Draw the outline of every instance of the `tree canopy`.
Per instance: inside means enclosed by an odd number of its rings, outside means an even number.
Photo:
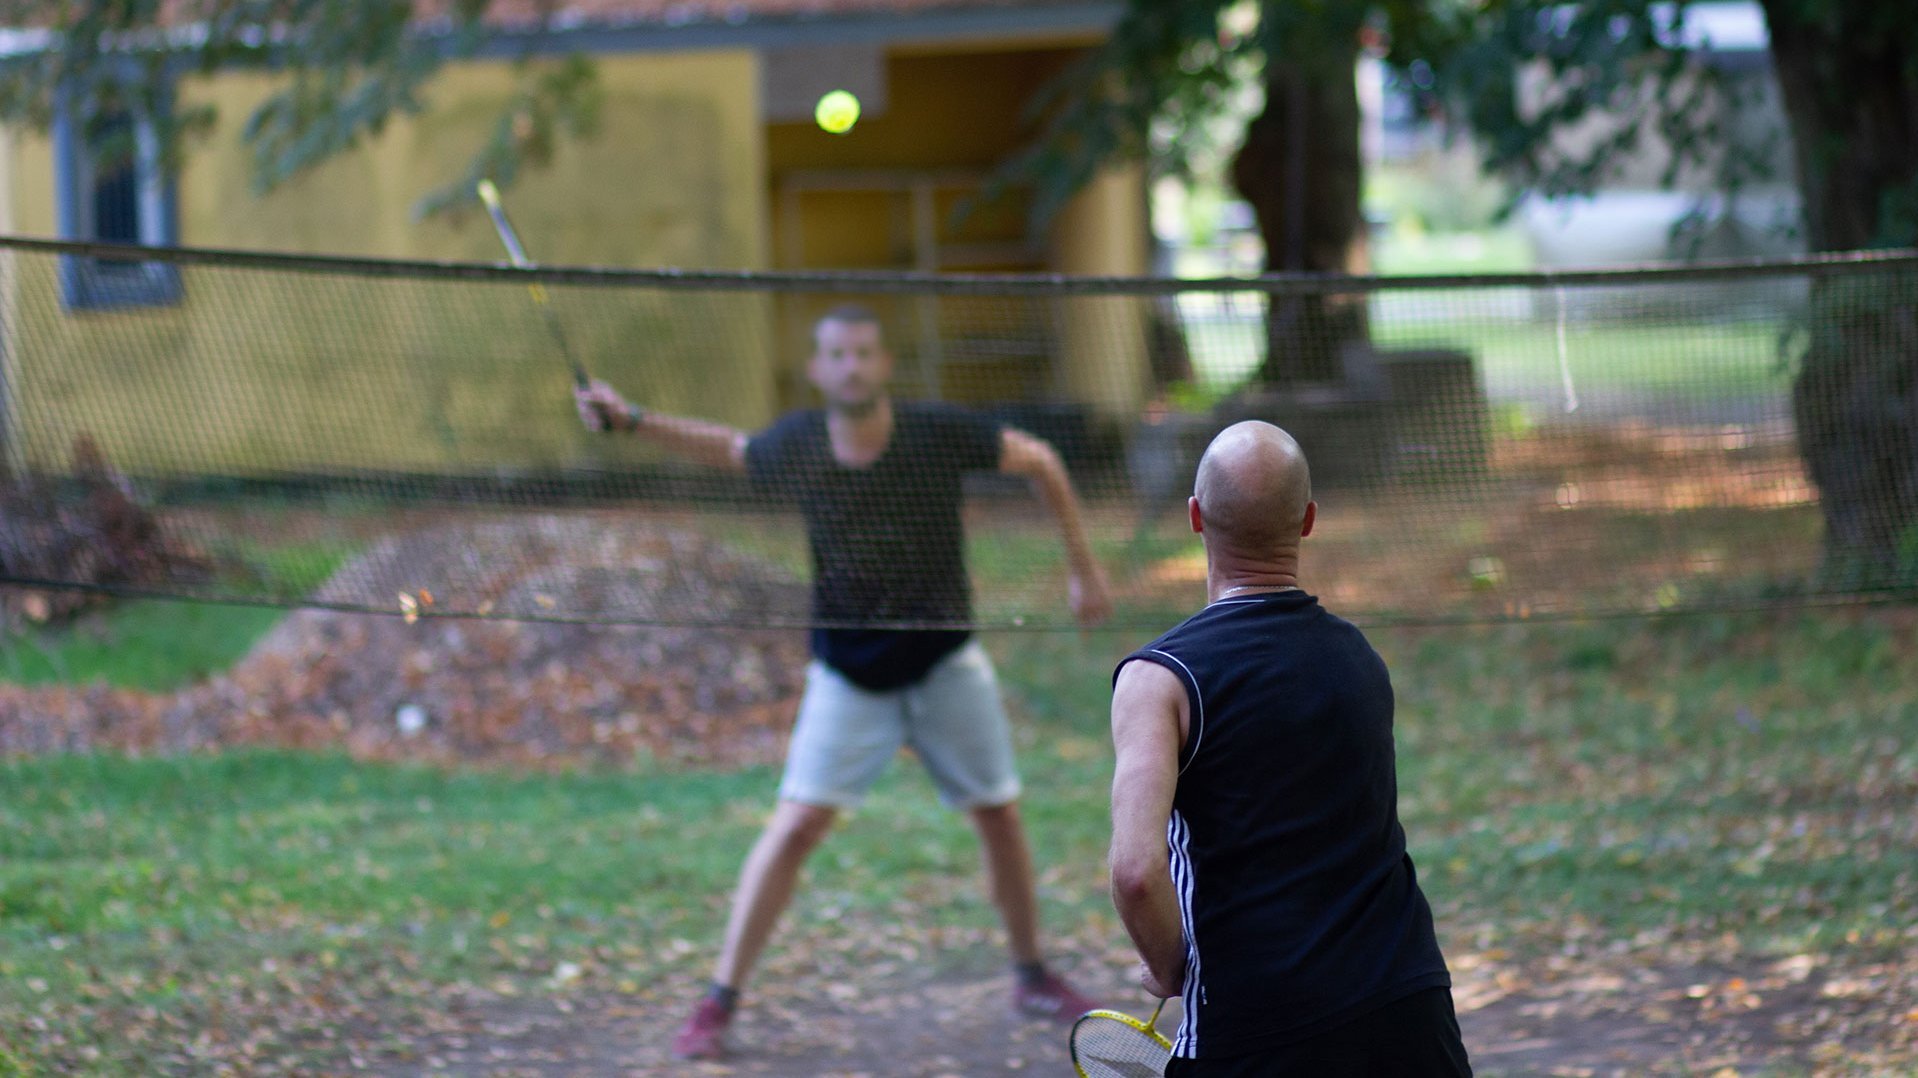
[[[1730,137],[1729,115],[1752,104],[1750,89],[1727,82],[1709,58],[1721,46],[1696,24],[1700,1],[1590,0],[1575,4],[1530,0],[1273,0],[1131,0],[1109,40],[1034,103],[1041,133],[1008,173],[1038,186],[1042,211],[1055,208],[1104,164],[1127,158],[1146,159],[1165,172],[1185,173],[1195,155],[1220,151],[1207,123],[1249,84],[1274,93],[1274,74],[1302,68],[1322,80],[1349,79],[1343,56],[1363,50],[1415,76],[1429,102],[1474,136],[1488,170],[1508,179],[1514,192],[1560,197],[1590,194],[1633,153],[1655,138],[1668,148],[1665,181],[1703,174],[1728,190],[1768,177],[1774,146],[1747,146]],[[1631,117],[1634,122],[1609,124],[1602,138],[1568,141],[1565,132],[1607,117]]]
[[[1144,158],[1175,172],[1189,162],[1200,120],[1251,78],[1264,90],[1264,108],[1246,127],[1230,172],[1265,236],[1268,270],[1344,271],[1362,267],[1361,168],[1356,148],[1352,64],[1362,48],[1422,77],[1435,103],[1472,134],[1488,168],[1511,181],[1514,192],[1560,197],[1588,194],[1654,139],[1664,154],[1664,184],[1702,178],[1727,193],[1788,170],[1802,197],[1802,236],[1813,251],[1918,245],[1918,5],[1860,0],[1759,0],[1786,125],[1755,140],[1735,135],[1755,92],[1722,78],[1701,0],[1129,0],[1112,36],[1038,103],[1042,135],[1008,173],[1036,185],[1041,209],[1055,207],[1100,167],[1115,159]],[[1793,404],[1803,456],[1821,492],[1829,568],[1862,581],[1918,583],[1918,332],[1918,299],[1890,284],[1867,297],[1842,295],[1820,280],[1806,315],[1807,348],[1795,374]],[[1363,309],[1292,302],[1268,317],[1267,382],[1335,376],[1338,341],[1366,336]],[[1793,153],[1785,166],[1780,143],[1789,132]]]
[[[53,3],[0,0],[0,25],[11,26],[0,63],[0,120],[46,128],[64,102],[80,105],[92,116],[133,110],[148,121],[167,157],[174,160],[211,131],[217,119],[213,104],[175,101],[173,85],[183,75],[246,70],[275,76],[274,90],[241,122],[240,135],[251,150],[254,188],[263,192],[380,132],[393,118],[425,110],[427,87],[448,61],[472,55],[492,36],[486,19],[492,0],[448,0],[431,19],[418,18],[415,5],[381,0],[57,0]],[[592,66],[579,56],[539,57],[528,51],[514,58],[519,82],[482,145],[476,145],[463,174],[423,197],[417,209],[427,213],[471,198],[475,182],[485,175],[509,185],[522,164],[544,161],[560,138],[590,133],[596,123],[599,100]],[[131,152],[107,141],[101,153]]]

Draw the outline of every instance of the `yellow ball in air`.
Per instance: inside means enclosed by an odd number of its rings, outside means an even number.
[[[815,108],[815,119],[821,129],[834,134],[844,134],[854,126],[860,116],[860,105],[856,95],[844,90],[835,90],[822,95]]]

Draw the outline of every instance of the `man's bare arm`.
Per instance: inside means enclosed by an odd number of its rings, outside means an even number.
[[[582,420],[591,430],[631,432],[674,455],[723,470],[743,472],[746,466],[746,448],[749,437],[745,432],[726,425],[705,420],[667,415],[637,408],[604,382],[595,379],[589,386],[576,392],[576,401]]]
[[[1111,604],[1105,572],[1094,557],[1085,529],[1081,507],[1061,459],[1050,444],[1023,431],[1008,427],[1002,434],[1001,472],[1030,479],[1059,523],[1070,572],[1070,597],[1075,615],[1083,625],[1097,624],[1110,614]]]
[[[1186,733],[1188,704],[1183,683],[1169,670],[1152,662],[1134,661],[1123,666],[1114,688],[1111,716],[1115,753],[1112,805],[1113,840],[1109,857],[1112,901],[1143,961],[1145,988],[1160,996],[1177,994],[1183,981],[1187,957],[1182,921],[1170,872],[1167,830],[1178,780],[1178,755]]]

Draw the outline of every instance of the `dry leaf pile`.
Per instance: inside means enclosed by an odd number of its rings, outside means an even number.
[[[667,527],[621,520],[616,527],[588,518],[529,516],[390,537],[342,568],[315,598],[389,594],[400,617],[304,610],[293,613],[231,672],[175,694],[156,694],[100,687],[0,690],[0,754],[109,750],[160,754],[243,744],[309,748],[344,747],[357,756],[547,766],[630,763],[642,759],[734,765],[777,760],[782,754],[808,651],[799,632],[676,626],[595,625],[435,616],[434,589],[460,588],[461,607],[527,616],[618,610],[702,620],[701,614],[804,610],[805,586],[776,570]],[[492,567],[482,580],[472,568]]]
[[[72,444],[72,480],[65,486],[40,476],[14,476],[0,456],[0,578],[109,586],[147,585],[203,578],[211,572],[210,560],[167,534],[154,514],[136,501],[126,480],[111,465],[89,436],[79,435]],[[76,589],[0,588],[0,629],[25,623],[58,625],[107,600],[103,594]]]

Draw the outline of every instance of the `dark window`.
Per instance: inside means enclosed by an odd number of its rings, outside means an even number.
[[[62,239],[168,247],[176,242],[176,208],[172,178],[164,173],[150,120],[128,109],[96,110],[66,102],[57,115],[54,129],[59,229]],[[61,278],[63,303],[69,308],[90,309],[174,304],[181,298],[177,267],[166,263],[97,257],[63,256]]]
[[[96,153],[91,189],[93,237],[103,242],[138,244],[142,240],[139,217],[136,129],[131,115],[122,111],[98,118],[90,126],[88,144]]]

